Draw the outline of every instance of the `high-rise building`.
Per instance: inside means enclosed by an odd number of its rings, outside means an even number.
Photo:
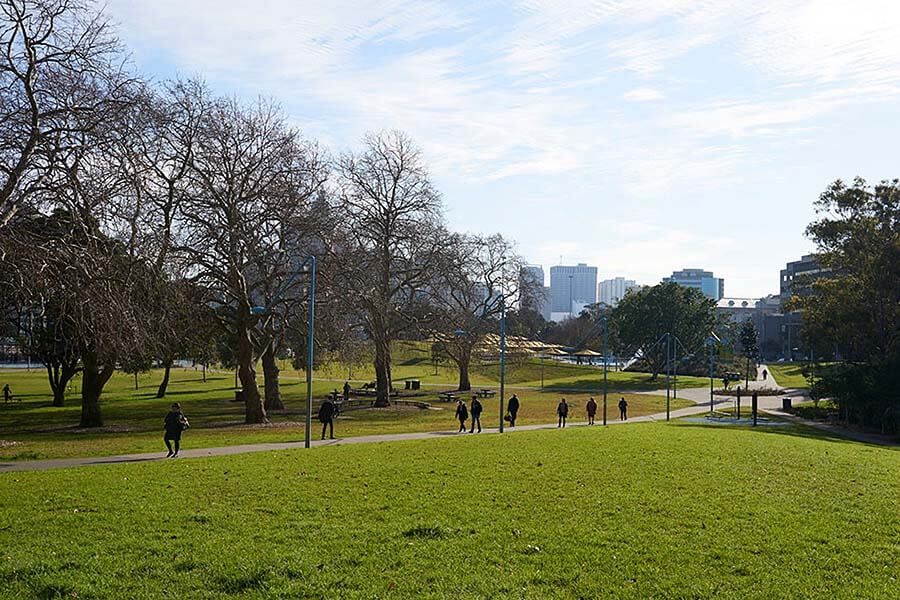
[[[523,267],[520,272],[520,285],[523,291],[522,296],[522,303],[523,307],[534,311],[540,314],[544,319],[549,321],[551,317],[550,288],[544,285],[544,272],[542,266],[538,265],[528,265]]]
[[[578,315],[586,305],[596,303],[597,297],[597,268],[588,266],[582,262],[575,266],[553,266],[550,270],[551,314],[555,321]]]
[[[710,298],[717,301],[724,297],[724,278],[715,278],[714,273],[700,269],[683,269],[685,270],[675,272],[669,277],[663,279],[664,282],[673,282],[686,287],[691,287],[699,290],[705,295]]]
[[[628,280],[622,277],[615,277],[617,278],[601,281],[598,287],[598,298],[599,302],[612,307],[616,306],[623,297],[630,291],[639,288],[634,280]]]
[[[814,278],[819,276],[825,272],[820,266],[814,255],[803,255],[799,261],[790,262],[786,264],[786,268],[780,271],[780,294],[782,301],[786,301],[792,296],[792,284],[796,276],[803,276],[807,278]]]

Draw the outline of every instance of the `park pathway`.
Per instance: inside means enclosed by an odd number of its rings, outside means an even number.
[[[163,452],[155,452],[98,457],[87,457],[25,461],[0,462],[0,473],[9,472],[33,471],[113,464],[150,462],[167,460]],[[468,434],[451,431],[435,431],[398,434],[372,435],[328,440],[312,440],[312,447],[388,442],[455,437],[464,437]],[[181,450],[178,460],[201,457],[230,455],[304,448],[304,442],[267,443]],[[709,390],[705,388],[678,389],[678,397],[693,401],[696,405],[670,411],[670,419],[702,414],[709,411]],[[786,395],[797,397],[803,394],[804,390],[788,390],[779,388],[783,393],[777,396],[764,396],[759,398],[759,409],[768,411],[780,408],[782,397]],[[612,418],[607,421],[609,425],[658,421],[666,421],[666,412],[634,417],[622,422]],[[556,423],[548,423],[505,428],[507,433],[556,429]],[[734,405],[734,397],[715,395],[714,406],[727,408]],[[761,379],[750,383],[751,390],[767,387]],[[666,389],[639,393],[665,396]],[[581,427],[588,426],[586,422],[570,422],[567,427]],[[483,434],[499,434],[498,428],[484,428]],[[617,414],[613,396],[609,415]],[[749,414],[750,397],[745,395],[746,406]]]

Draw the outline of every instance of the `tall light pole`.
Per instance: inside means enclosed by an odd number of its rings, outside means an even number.
[[[505,297],[501,295],[500,300],[501,315],[500,322],[500,389],[499,393],[500,397],[499,406],[500,410],[499,429],[500,434],[504,431],[504,404],[505,382],[505,361],[506,339],[505,331],[506,319]]]
[[[666,374],[667,390],[666,405],[666,420],[670,421],[670,378],[671,366],[670,362],[671,350],[671,337],[670,333],[666,333]]]
[[[711,336],[707,338],[706,342],[709,354],[709,369],[710,391],[710,412],[713,412],[714,408],[714,345],[715,339]]]
[[[603,424],[606,425],[607,388],[607,380],[608,358],[607,346],[608,336],[608,318],[605,314],[603,317],[603,360],[604,364],[603,371],[603,405],[604,409]]]
[[[312,376],[314,353],[315,311],[315,289],[316,267],[316,257],[310,254],[300,265],[297,269],[282,285],[275,293],[266,306],[256,306],[251,308],[251,314],[260,315],[268,313],[274,304],[296,278],[307,268],[309,269],[309,303],[307,369],[306,375],[307,391],[305,448],[311,448],[312,397]]]
[[[574,315],[574,303],[573,288],[573,284],[574,274],[568,275],[569,281],[569,290],[570,294],[569,311],[570,317]]]

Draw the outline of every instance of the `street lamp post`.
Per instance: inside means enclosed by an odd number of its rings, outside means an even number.
[[[666,420],[670,421],[670,378],[671,366],[670,362],[671,352],[671,335],[666,332],[666,381],[667,385],[666,410]]]
[[[708,337],[706,342],[709,354],[709,369],[710,391],[710,412],[713,412],[714,408],[714,356],[713,352],[714,346],[714,338]]]
[[[266,306],[256,306],[251,308],[251,313],[257,315],[266,314],[278,298],[300,274],[305,268],[309,268],[309,302],[307,364],[306,382],[307,392],[305,444],[305,448],[311,448],[312,397],[312,374],[314,355],[315,304],[316,257],[310,254],[301,264],[292,276],[288,278]]]
[[[603,359],[604,363],[603,372],[603,408],[604,406],[603,423],[605,427],[607,418],[606,410],[607,402],[607,380],[608,358],[607,346],[608,336],[608,319],[605,314],[603,317]]]
[[[500,390],[499,394],[500,396],[499,407],[500,411],[499,430],[501,434],[504,430],[504,404],[505,382],[505,361],[506,339],[505,324],[506,326],[506,316],[505,297],[501,295],[500,300],[501,315],[500,322]]]

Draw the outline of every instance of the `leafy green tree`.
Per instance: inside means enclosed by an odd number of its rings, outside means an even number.
[[[689,352],[702,354],[705,341],[716,325],[715,302],[705,296],[698,290],[682,286],[672,282],[667,282],[627,294],[611,312],[610,324],[619,346],[629,354],[640,353],[655,379],[666,364],[665,343],[658,343],[665,333],[669,333],[678,338]]]
[[[742,353],[746,359],[745,380],[745,389],[748,389],[749,385],[750,364],[751,360],[755,362],[756,358],[759,356],[758,335],[757,329],[752,319],[748,319],[742,324],[739,335],[739,339]]]
[[[795,281],[795,295],[787,307],[802,311],[804,324],[802,333],[808,344],[817,349],[832,349],[844,361],[832,368],[822,369],[812,391],[817,396],[834,398],[846,419],[894,431],[900,427],[900,180],[884,181],[871,188],[861,177],[848,186],[838,179],[820,197],[816,206],[820,218],[808,226],[807,234],[818,246],[817,258],[823,270],[814,280]]]

